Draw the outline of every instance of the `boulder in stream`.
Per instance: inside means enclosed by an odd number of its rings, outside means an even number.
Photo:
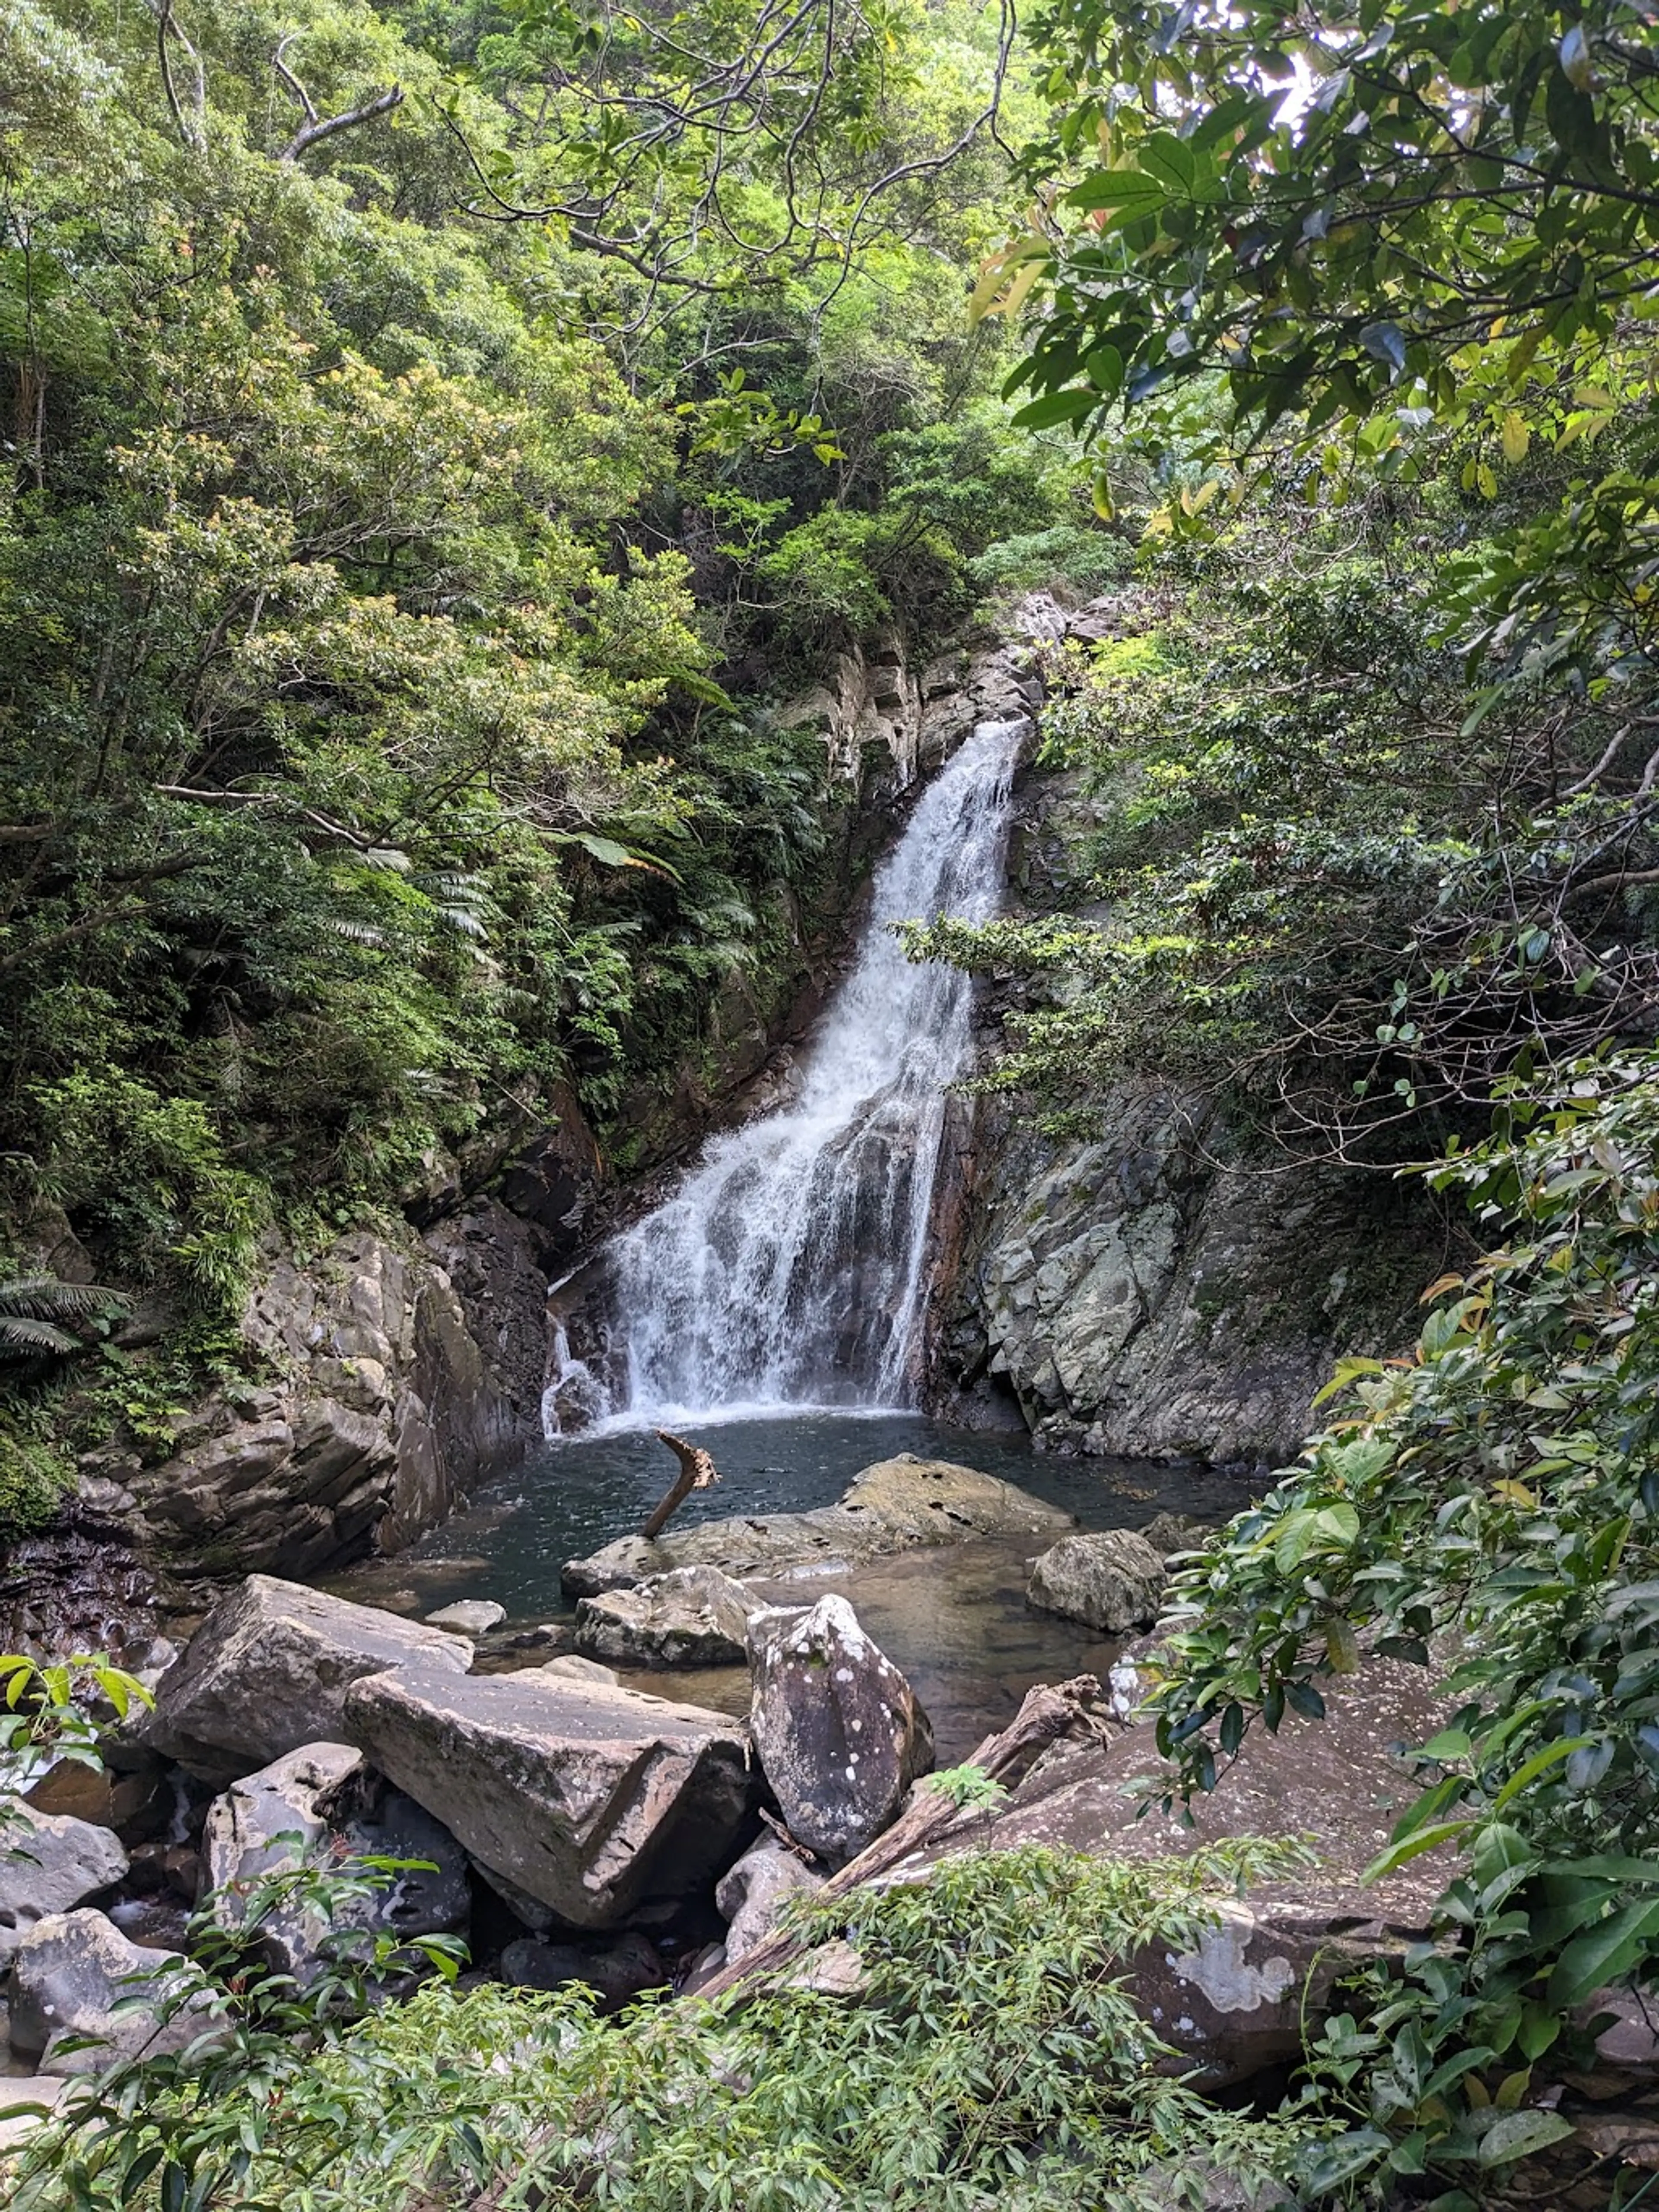
[[[484,1636],[507,1619],[507,1607],[495,1601],[473,1599],[453,1602],[425,1616],[427,1625],[469,1637]]]
[[[740,1841],[757,1791],[744,1724],[723,1714],[539,1668],[497,1676],[462,1676],[422,1663],[356,1680],[346,1696],[346,1730],[385,1774],[447,1827],[483,1866],[575,1928],[614,1927],[644,1899],[688,1893],[712,1878]]]
[[[615,1589],[579,1601],[576,1611],[576,1639],[581,1652],[617,1667],[652,1668],[740,1666],[745,1662],[747,1621],[757,1607],[744,1586],[713,1566],[679,1568],[629,1588]]]
[[[1143,1535],[1124,1528],[1093,1533],[1069,1534],[1034,1561],[1025,1592],[1030,1604],[1111,1634],[1152,1627],[1158,1619],[1167,1573],[1162,1556]]]
[[[671,1528],[653,1540],[624,1537],[584,1559],[566,1562],[561,1574],[566,1593],[578,1598],[641,1583],[678,1568],[714,1566],[734,1578],[780,1577],[799,1572],[824,1574],[911,1549],[990,1536],[1033,1538],[1048,1544],[1076,1526],[1074,1516],[1008,1483],[969,1468],[904,1452],[862,1470],[836,1504],[812,1511],[709,1521],[678,1531]]]
[[[762,1611],[750,1623],[753,1679],[750,1723],[760,1762],[793,1836],[833,1869],[846,1863],[892,1823],[913,1781],[933,1766],[933,1747],[929,1720],[902,1674],[866,1634],[846,1598],[829,1594],[810,1607]]]
[[[473,1649],[465,1638],[274,1577],[255,1574],[216,1605],[156,1688],[155,1711],[136,1725],[141,1740],[209,1782],[232,1781],[309,1743],[342,1740],[344,1696],[356,1678],[418,1662],[425,1671],[465,1674]]]

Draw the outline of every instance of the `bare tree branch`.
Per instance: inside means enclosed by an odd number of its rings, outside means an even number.
[[[301,110],[304,123],[277,158],[285,164],[293,164],[312,147],[339,133],[392,112],[402,104],[405,96],[401,87],[396,84],[354,107],[327,118],[320,118],[308,92],[285,60],[286,50],[301,34],[289,31],[281,39],[272,57],[272,68]]]

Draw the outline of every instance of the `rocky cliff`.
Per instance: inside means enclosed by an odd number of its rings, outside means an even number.
[[[1310,1425],[1310,1401],[1345,1352],[1389,1352],[1410,1339],[1417,1296],[1448,1261],[1447,1230],[1423,1193],[1376,1176],[1297,1161],[1266,1141],[1247,1146],[1207,1100],[1181,1094],[1152,1069],[1119,1082],[1100,1101],[1086,1139],[1047,1139],[1024,1109],[1000,1100],[981,1101],[961,1123],[948,1182],[933,1344],[933,1399],[939,1412],[975,1422],[1021,1417],[1042,1446],[1066,1452],[1273,1463],[1293,1455]],[[1063,909],[1085,896],[1080,849],[1106,801],[1086,795],[1073,775],[1029,769],[1011,855],[1010,908]],[[1076,611],[1031,610],[1040,636],[1091,641],[1114,635],[1113,604],[1106,599]],[[994,1051],[1001,993],[987,991],[988,1050]]]
[[[1414,1302],[1442,1259],[1439,1224],[1389,1187],[1243,1150],[1209,1109],[1148,1078],[1116,1087],[1102,1103],[1097,1133],[1085,1143],[1047,1140],[1002,1105],[981,1109],[964,1245],[947,1291],[938,1350],[941,1410],[981,1420],[1012,1400],[1041,1445],[1066,1452],[1275,1463],[1292,1456],[1310,1424],[1310,1403],[1343,1352],[1389,1352],[1408,1338]]]

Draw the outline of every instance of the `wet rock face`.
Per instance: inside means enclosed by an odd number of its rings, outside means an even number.
[[[128,1869],[128,1855],[112,1831],[70,1815],[58,1815],[19,1807],[17,1820],[0,1830],[0,1967],[11,1959],[37,1924],[52,1917],[64,1914],[119,1881]]]
[[[102,1912],[87,1908],[50,1917],[33,1929],[14,1960],[9,1984],[10,2037],[15,2052],[37,2060],[43,2074],[58,2075],[94,2073],[115,2061],[179,2051],[200,2037],[211,2025],[213,2000],[205,1988],[171,2021],[159,2019],[159,2001],[176,1987],[174,1975],[201,1978],[181,1953],[144,1948],[127,1939]],[[97,2039],[94,2047],[64,2050],[64,2044],[81,2037]],[[125,2001],[152,1992],[156,2002],[133,2005]]]
[[[865,1632],[846,1599],[831,1594],[808,1608],[761,1612],[750,1624],[752,1680],[750,1726],[761,1765],[792,1834],[833,1869],[854,1857],[892,1823],[913,1781],[931,1769],[933,1757],[931,1726],[906,1679]]]
[[[709,1522],[648,1541],[636,1536],[620,1540],[586,1559],[566,1563],[561,1572],[566,1593],[580,1597],[637,1584],[678,1568],[708,1565],[736,1578],[776,1576],[806,1567],[822,1572],[924,1547],[994,1535],[1018,1535],[1048,1543],[1074,1526],[1073,1517],[994,1477],[951,1463],[901,1454],[863,1470],[834,1506],[811,1512]]]
[[[1111,1635],[1150,1627],[1156,1622],[1167,1577],[1162,1556],[1145,1537],[1129,1529],[1066,1535],[1034,1562],[1027,1586],[1027,1601],[1041,1609],[1083,1622]]]
[[[395,1550],[453,1509],[483,1471],[511,1456],[538,1429],[544,1352],[542,1278],[529,1249],[529,1232],[502,1209],[483,1202],[434,1236],[439,1249],[404,1248],[364,1231],[342,1238],[312,1266],[276,1252],[243,1314],[242,1332],[273,1379],[260,1387],[208,1398],[180,1427],[175,1456],[154,1468],[127,1462],[99,1474],[125,1486],[124,1533],[140,1553],[174,1576],[216,1577],[252,1571],[303,1576],[378,1547]],[[440,1258],[453,1260],[469,1291],[465,1300]]]
[[[692,1566],[648,1579],[631,1589],[613,1590],[579,1601],[575,1637],[581,1653],[618,1668],[734,1667],[744,1663],[748,1620],[756,1608],[743,1585],[712,1566]]]
[[[208,1781],[230,1781],[307,1744],[343,1739],[345,1692],[356,1678],[418,1661],[429,1671],[465,1674],[473,1649],[465,1638],[276,1578],[255,1575],[217,1605],[156,1688],[155,1710],[133,1731],[140,1740]]]
[[[982,1109],[968,1229],[944,1308],[938,1352],[945,1398],[968,1409],[991,1391],[1012,1392],[1033,1433],[1055,1449],[1097,1454],[1280,1462],[1291,1458],[1308,1427],[1310,1401],[1342,1352],[1385,1351],[1410,1336],[1417,1294],[1438,1266],[1440,1231],[1401,1193],[1381,1194],[1316,1165],[1289,1178],[1240,1153],[1206,1107],[1147,1080],[1124,1079],[1102,1102],[1098,1138],[1087,1145],[1043,1138],[999,1109]]]
[[[739,1843],[757,1792],[743,1723],[712,1711],[538,1668],[516,1675],[465,1677],[421,1664],[355,1681],[346,1697],[345,1733],[394,1784],[439,1820],[485,1869],[575,1928],[615,1927],[647,1899],[685,1894],[711,1879]]]

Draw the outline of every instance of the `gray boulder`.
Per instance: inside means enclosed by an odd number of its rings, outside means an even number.
[[[218,2000],[193,1963],[179,1952],[146,1948],[130,1941],[100,1911],[82,1909],[47,1917],[31,1929],[13,1958],[9,1984],[10,2036],[14,2051],[38,2061],[41,2073],[54,2075],[94,2073],[118,2061],[182,2051],[213,2027]],[[161,2018],[162,2002],[177,1998],[184,2001],[171,2018]],[[86,2048],[64,2047],[82,2037],[97,2039]]]
[[[427,1625],[470,1637],[483,1636],[507,1619],[507,1608],[496,1601],[483,1600],[464,1600],[447,1605],[426,1616]]]
[[[618,1589],[579,1601],[576,1612],[576,1638],[581,1651],[617,1666],[639,1668],[741,1666],[745,1659],[748,1618],[756,1608],[744,1586],[713,1566],[684,1567],[648,1579],[630,1589]]]
[[[1168,1575],[1161,1554],[1139,1533],[1122,1528],[1066,1536],[1034,1562],[1027,1586],[1027,1601],[1038,1608],[1083,1622],[1108,1634],[1120,1634],[1155,1624]]]
[[[576,1654],[566,1654],[545,1662],[530,1671],[564,1680],[598,1681],[613,1687],[620,1686],[619,1677],[614,1668]]]
[[[826,1573],[915,1548],[994,1535],[1035,1537],[1048,1542],[1075,1524],[1074,1517],[996,1478],[953,1463],[901,1454],[863,1470],[834,1506],[802,1513],[719,1520],[665,1533],[649,1542],[637,1536],[621,1539],[586,1559],[566,1563],[561,1571],[563,1588],[574,1598],[629,1586],[683,1567],[709,1565],[736,1578],[772,1577],[804,1569]]]
[[[1150,1724],[1131,1726],[1103,1741],[1061,1741],[1045,1752],[1003,1804],[895,1870],[895,1879],[916,1879],[923,1864],[958,1850],[1005,1851],[1034,1845],[1129,1860],[1182,1856],[1231,1837],[1306,1839],[1312,1863],[1253,1885],[1243,1898],[1217,1890],[1214,1923],[1182,1954],[1163,1947],[1132,1960],[1129,1988],[1146,2019],[1211,2088],[1237,2081],[1300,2056],[1307,2024],[1316,2022],[1339,1978],[1372,1960],[1397,1961],[1408,1944],[1425,1939],[1446,1869],[1432,1854],[1371,1885],[1361,1878],[1418,1786],[1398,1746],[1427,1741],[1446,1719],[1431,1672],[1401,1662],[1371,1659],[1353,1677],[1322,1685],[1328,1717],[1314,1722],[1287,1716],[1276,1735],[1254,1727],[1214,1791],[1194,1800],[1190,1826],[1176,1811],[1138,1813],[1143,1796],[1168,1777]]]
[[[467,1921],[471,1902],[465,1854],[447,1831],[422,1808],[371,1775],[354,1747],[319,1741],[302,1747],[239,1783],[213,1802],[204,1835],[204,1887],[222,1925],[241,1925],[259,1877],[295,1868],[326,1844],[330,1862],[345,1869],[355,1860],[378,1857],[423,1861],[369,1894],[341,1899],[328,1917],[297,1903],[268,1912],[260,1923],[260,1942],[274,1966],[305,1981],[319,1968],[320,1946],[330,1933],[356,1929],[403,1939],[456,1930]]]
[[[9,1960],[34,1926],[48,1917],[63,1914],[119,1881],[128,1870],[129,1856],[112,1831],[70,1815],[48,1814],[21,1804],[0,1826],[0,1968]]]
[[[824,1876],[813,1871],[776,1838],[768,1835],[749,1850],[722,1878],[716,1890],[716,1907],[729,1923],[721,1962],[736,1964],[754,1952],[775,1932],[784,1906],[791,1898],[821,1888]]]
[[[396,1784],[445,1825],[481,1865],[579,1929],[615,1925],[646,1898],[684,1894],[711,1878],[737,1843],[756,1793],[744,1725],[725,1715],[541,1669],[477,1678],[415,1665],[356,1680],[346,1696],[346,1733]]]
[[[752,1686],[750,1725],[761,1765],[792,1834],[834,1869],[854,1856],[892,1822],[913,1780],[931,1769],[933,1753],[931,1724],[905,1678],[866,1633],[847,1599],[830,1594],[809,1608],[759,1612],[750,1622]]]
[[[635,1931],[628,1931],[609,1944],[592,1948],[525,1937],[505,1947],[499,1962],[503,1980],[514,1986],[548,1990],[581,1982],[599,1991],[604,2011],[616,2011],[647,1990],[665,1987],[672,1978],[659,1953],[647,1939]]]
[[[255,1575],[217,1604],[157,1687],[155,1710],[137,1725],[143,1740],[205,1780],[228,1782],[309,1743],[342,1739],[345,1692],[356,1678],[418,1661],[427,1670],[465,1674],[473,1650],[465,1638],[273,1577]]]

